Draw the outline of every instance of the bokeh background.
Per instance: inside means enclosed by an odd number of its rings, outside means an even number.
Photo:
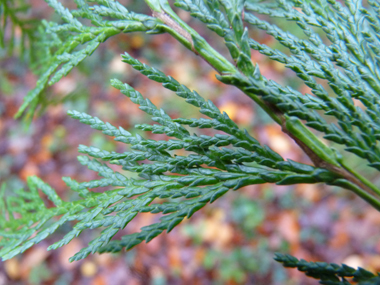
[[[235,192],[231,191],[184,222],[169,234],[164,233],[147,244],[140,244],[130,251],[117,254],[92,255],[79,262],[69,263],[68,259],[98,234],[97,230],[87,231],[64,247],[54,251],[46,251],[47,246],[60,239],[71,226],[66,224],[54,235],[20,256],[0,263],[0,285],[11,284],[90,284],[94,285],[113,284],[311,284],[318,283],[293,269],[285,269],[272,259],[275,252],[287,253],[311,261],[342,262],[356,267],[361,266],[373,271],[380,270],[380,215],[365,203],[344,190],[318,185],[279,186],[265,184],[246,187]],[[125,146],[67,116],[66,112],[73,109],[87,113],[150,139],[167,139],[167,136],[134,130],[134,124],[151,122],[149,118],[125,96],[110,86],[109,79],[116,78],[128,83],[173,117],[198,118],[201,113],[173,93],[143,76],[121,61],[120,54],[126,51],[143,62],[160,69],[213,102],[243,128],[247,129],[253,136],[285,157],[307,163],[311,163],[298,147],[282,133],[279,127],[246,96],[236,88],[224,85],[216,80],[214,70],[168,35],[147,36],[141,33],[116,36],[108,40],[89,58],[46,92],[46,102],[49,106],[37,115],[29,127],[13,117],[27,92],[35,86],[37,77],[19,55],[18,44],[21,32],[17,28],[15,51],[11,55],[6,48],[0,50],[0,184],[5,183],[8,192],[24,186],[28,175],[37,175],[56,189],[61,198],[70,199],[72,194],[61,180],[61,176],[69,176],[81,182],[97,178],[96,173],[77,163],[78,144],[91,145],[111,151],[123,151]],[[295,77],[293,72],[253,51],[252,61],[259,63],[262,74],[282,84],[289,85],[304,93],[310,90]],[[228,56],[222,40],[206,30],[204,25],[193,19],[186,12],[178,11],[181,18],[188,22],[218,50]],[[32,8],[25,16],[40,19],[59,19],[43,0],[30,0]],[[149,213],[142,213],[115,237],[136,231],[158,218]],[[270,37],[255,29],[251,29],[251,36],[261,43],[286,51]],[[150,13],[143,1],[120,1],[132,10]],[[72,1],[62,1],[68,8],[74,8]],[[211,130],[203,130],[203,134],[216,134]],[[10,37],[8,28],[5,38]]]

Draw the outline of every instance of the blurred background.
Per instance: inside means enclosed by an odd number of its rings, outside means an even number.
[[[24,254],[0,264],[0,285],[7,284],[90,284],[94,285],[113,284],[311,284],[318,283],[293,269],[285,269],[273,260],[274,252],[288,253],[310,261],[342,262],[355,267],[361,266],[373,271],[380,270],[380,236],[379,231],[380,215],[365,203],[346,191],[317,184],[289,186],[264,184],[244,188],[227,194],[182,223],[169,234],[164,233],[147,244],[140,244],[130,251],[117,254],[92,255],[79,262],[69,263],[68,259],[97,235],[97,230],[87,231],[67,245],[55,251],[46,251],[47,246],[62,238],[71,225],[65,225],[52,237],[33,247]],[[68,109],[82,111],[149,139],[168,139],[164,136],[135,130],[134,124],[151,122],[144,112],[117,90],[110,86],[109,79],[116,78],[128,83],[173,117],[200,118],[200,112],[175,94],[143,76],[121,61],[120,54],[126,51],[141,61],[161,70],[213,102],[242,128],[246,129],[263,144],[266,144],[286,158],[307,163],[311,163],[298,147],[282,133],[280,128],[245,95],[233,87],[224,85],[216,80],[214,70],[168,35],[147,36],[141,33],[121,35],[111,38],[101,45],[96,52],[60,81],[45,92],[47,108],[40,112],[29,126],[13,118],[27,92],[34,88],[38,78],[27,65],[28,60],[19,56],[21,31],[16,29],[14,35],[16,40],[13,54],[6,48],[0,49],[0,184],[5,183],[8,192],[24,186],[28,175],[37,175],[52,186],[63,199],[70,200],[72,194],[61,180],[61,176],[69,176],[81,182],[96,179],[96,173],[80,165],[77,160],[79,144],[90,145],[111,151],[123,151],[125,146],[67,116]],[[310,91],[295,75],[283,66],[253,51],[252,60],[258,63],[263,75],[285,85],[289,85],[303,93]],[[193,19],[185,11],[178,11],[179,15],[206,38],[211,45],[230,59],[221,39],[206,30],[204,25]],[[31,8],[24,17],[58,20],[50,7],[41,0],[29,0]],[[134,232],[156,219],[151,213],[142,213],[115,237]],[[259,42],[287,52],[268,35],[251,28],[251,36]],[[142,1],[120,1],[132,10],[151,14]],[[72,1],[62,1],[66,7],[74,8]],[[212,135],[217,132],[205,129],[200,133]],[[5,40],[11,36],[11,31],[6,29]]]

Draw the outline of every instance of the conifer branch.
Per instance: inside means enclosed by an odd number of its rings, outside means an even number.
[[[284,104],[284,97],[289,91],[283,89],[277,84],[264,78],[260,73],[257,65],[253,68],[250,58],[250,51],[246,49],[239,51],[246,33],[242,32],[242,20],[240,14],[242,13],[243,5],[238,12],[227,8],[226,12],[230,19],[234,19],[234,25],[228,25],[220,12],[213,20],[212,9],[204,4],[203,1],[198,1],[194,4],[188,1],[180,0],[176,2],[177,6],[192,12],[192,15],[207,23],[209,28],[226,38],[226,44],[230,51],[233,58],[236,62],[245,62],[237,65],[238,68],[242,68],[243,76],[237,68],[227,75],[225,71],[216,69],[221,73],[220,80],[225,83],[235,85],[259,104],[275,121],[281,125],[283,132],[288,134],[303,150],[310,158],[317,167],[326,168],[342,175],[347,179],[366,191],[373,194],[373,190],[348,171],[341,166],[330,149],[323,145],[316,136],[310,132],[303,124],[297,123],[297,127],[287,128],[292,125],[286,122],[286,116],[283,114],[296,115],[301,114],[304,116],[309,114],[313,116],[309,120],[317,121],[319,126],[322,122],[324,132],[330,128],[325,121],[315,113],[311,113],[305,110],[302,104],[293,105],[299,101],[293,95],[297,93],[291,90],[291,97],[289,97],[288,103]],[[151,0],[147,2],[154,11],[163,11],[171,15],[175,14],[171,9],[167,1],[162,0],[158,1]],[[371,160],[371,163],[375,168],[377,159],[372,160],[372,154],[370,155],[373,149],[370,147],[368,155],[363,152],[358,152],[359,147],[353,146],[349,146],[348,150],[352,151]],[[176,16],[175,18],[185,30],[191,32],[193,39],[200,37],[196,32],[185,24]],[[333,138],[338,137],[337,133],[337,128],[330,130]],[[295,113],[289,113],[289,107],[294,108]],[[206,61],[215,68],[212,61]],[[306,133],[310,134],[308,138],[302,135]],[[217,5],[212,0],[209,5]],[[202,45],[202,53],[207,51]],[[207,46],[207,50],[211,50],[215,52],[211,47]],[[248,79],[244,76],[248,74],[252,74]],[[263,101],[256,95],[262,95]],[[203,4],[202,9],[196,6]],[[227,0],[223,5],[229,5]],[[170,33],[175,37],[178,36],[174,33]],[[301,102],[305,101],[305,98],[299,100]],[[218,30],[215,26],[223,28]],[[249,52],[249,60],[246,59]],[[308,103],[313,104],[312,99]],[[230,26],[235,28],[231,31]],[[245,63],[248,67],[243,67]],[[312,126],[316,126],[315,122]]]
[[[380,189],[350,166],[339,151],[329,147],[310,129],[322,134],[324,138],[339,145],[375,170],[380,170],[380,96],[380,27],[380,3],[370,0],[365,8],[359,0],[347,1],[343,4],[334,0],[305,1],[301,0],[252,1],[234,0],[176,0],[175,5],[187,11],[223,39],[232,59],[232,63],[218,52],[201,36],[178,17],[166,0],[144,0],[152,10],[152,16],[135,13],[113,0],[97,0],[90,4],[84,0],[74,0],[78,8],[70,11],[57,0],[45,0],[62,19],[64,24],[43,22],[39,29],[37,45],[44,55],[34,65],[39,66],[39,79],[35,88],[29,92],[16,116],[21,116],[28,108],[26,116],[32,116],[41,99],[43,90],[54,84],[95,51],[102,42],[114,35],[138,31],[153,34],[167,32],[218,71],[217,77],[222,83],[234,85],[260,105],[304,151],[313,162],[314,166],[285,159],[267,146],[261,144],[212,103],[164,73],[139,61],[126,53],[122,55],[122,60],[150,79],[158,82],[198,109],[206,118],[172,118],[129,85],[115,79],[110,82],[150,117],[155,124],[140,124],[135,126],[139,130],[168,135],[169,139],[157,141],[146,139],[87,114],[69,110],[68,115],[128,146],[124,153],[111,152],[90,146],[80,145],[78,161],[85,167],[98,173],[101,178],[90,181],[79,182],[67,177],[63,178],[68,187],[79,194],[78,200],[67,202],[61,199],[51,187],[36,177],[29,177],[27,182],[29,190],[15,190],[13,196],[6,195],[6,185],[0,189],[0,258],[9,259],[47,238],[64,224],[70,222],[73,227],[63,238],[48,248],[55,249],[65,245],[85,231],[102,227],[102,232],[70,260],[80,260],[92,253],[115,252],[131,248],[144,241],[148,242],[164,231],[169,232],[184,219],[228,192],[249,185],[272,183],[279,185],[291,185],[301,183],[322,183],[348,189],[380,211]],[[378,276],[362,269],[355,270],[344,265],[305,262],[292,257],[278,254],[275,259],[286,266],[297,268],[309,276],[319,279],[321,284],[348,284],[348,278],[360,284],[378,284]],[[283,86],[262,76],[258,64],[251,62],[251,48],[281,63],[294,72],[311,90],[311,94],[304,95],[288,86]],[[139,214],[144,212],[162,213],[159,221],[117,239],[113,237]],[[265,32],[289,50],[289,55],[250,39],[247,25]],[[263,19],[256,14],[280,18],[296,24],[305,36],[304,40]],[[7,7],[4,0],[0,0],[0,16],[23,28],[25,23],[18,18],[13,6]],[[223,131],[214,135],[195,135],[186,127]],[[55,206],[47,208],[39,194],[40,189]],[[137,174],[139,178],[131,178],[123,172],[115,171],[110,165]],[[312,27],[319,27],[330,41],[326,43]],[[102,193],[93,192],[89,189],[106,186],[112,188]],[[0,26],[0,47],[3,43],[5,26]],[[181,155],[175,155],[172,150],[181,150]]]

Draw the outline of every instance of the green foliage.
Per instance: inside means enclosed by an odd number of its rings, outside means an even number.
[[[285,18],[290,21],[295,21],[310,41],[300,39],[281,30],[277,27],[269,24],[250,13],[246,13],[246,21],[271,35],[283,45],[288,48],[292,55],[288,56],[251,40],[250,46],[273,59],[285,64],[297,74],[319,99],[323,100],[323,104],[319,104],[319,109],[324,111],[326,115],[335,117],[340,128],[336,124],[330,125],[314,112],[311,116],[306,109],[299,106],[290,111],[287,105],[284,111],[301,119],[307,121],[306,125],[319,131],[325,133],[325,138],[339,144],[345,145],[347,150],[369,161],[371,166],[380,170],[379,155],[379,149],[373,146],[379,139],[379,84],[378,63],[375,64],[373,44],[368,42],[369,37],[376,37],[371,28],[371,23],[366,16],[372,13],[359,6],[361,1],[348,1],[349,7],[344,9],[339,2],[329,1],[331,5],[322,5],[323,1],[316,4],[299,1],[295,1],[295,7],[302,9],[302,13],[294,9],[284,1],[279,1],[279,7],[267,9],[260,5],[248,4],[247,9],[272,16]],[[330,41],[331,45],[324,44],[317,33],[310,26],[321,27]],[[317,83],[316,78],[325,80],[335,93],[336,97],[330,96],[323,86]],[[365,111],[355,105],[352,98],[359,100],[366,107]],[[344,68],[344,70],[338,69],[335,65]]]
[[[188,1],[176,1],[177,6],[189,11],[191,15],[199,19],[225,39],[225,43],[238,67],[246,77],[242,77],[240,73],[221,77],[223,82],[239,86],[242,90],[260,95],[267,102],[274,105],[284,114],[306,121],[306,125],[325,134],[324,138],[339,144],[345,144],[347,150],[369,161],[371,166],[380,169],[379,149],[372,146],[380,139],[378,132],[379,128],[378,87],[379,76],[377,72],[378,67],[366,58],[371,59],[373,50],[366,43],[366,39],[358,34],[359,39],[354,39],[354,35],[346,36],[353,29],[348,21],[328,22],[327,17],[340,18],[344,15],[350,15],[350,11],[334,12],[341,5],[335,2],[334,7],[325,6],[326,12],[322,14],[321,7],[317,4],[313,5],[303,1],[294,1],[295,7],[304,9],[303,13],[294,10],[291,1],[279,1],[275,7],[266,8],[267,4],[246,2],[245,6],[247,10],[295,21],[310,41],[299,39],[285,31],[260,19],[253,14],[245,11],[244,20],[248,23],[263,30],[276,39],[291,52],[290,56],[260,44],[247,37],[247,31],[243,34],[243,24],[240,15],[243,9],[243,5],[234,5],[228,1],[220,1],[227,13],[228,21],[216,6],[217,1]],[[309,95],[305,96],[289,87],[283,87],[278,84],[263,77],[258,70],[258,66],[254,67],[250,59],[250,47],[284,64],[295,72],[312,90],[314,96]],[[323,43],[318,34],[307,25],[325,27],[324,31],[333,44],[329,46]],[[372,36],[369,24],[365,22],[365,16],[361,15],[360,22],[355,23],[355,29],[366,30],[367,34]],[[336,98],[330,96],[323,86],[317,83],[315,78],[324,79],[335,92]],[[315,110],[323,110],[325,115],[332,116],[337,120],[338,125],[329,123]],[[352,98],[360,100],[367,108],[365,112],[360,108],[355,106]],[[347,50],[357,50],[357,54],[348,54]],[[344,73],[333,64],[345,68]],[[310,15],[308,22],[304,14]],[[342,33],[340,40],[338,32]],[[354,130],[353,125],[359,128]],[[360,48],[358,42],[362,43]]]
[[[62,19],[65,23],[61,24],[53,22],[42,22],[45,28],[46,38],[44,42],[44,61],[40,63],[43,69],[35,88],[26,95],[23,103],[15,117],[20,117],[29,106],[30,108],[29,114],[33,114],[35,109],[41,100],[40,96],[46,87],[58,82],[62,77],[68,74],[71,70],[94,52],[100,44],[112,36],[123,33],[142,31],[153,33],[152,27],[156,19],[145,15],[131,13],[123,6],[117,2],[109,1],[98,1],[103,6],[95,6],[90,8],[88,4],[80,0],[76,1],[79,10],[70,11],[59,2],[55,0],[50,1],[46,1],[56,12]],[[78,19],[87,19],[91,21],[92,26],[87,26]],[[103,17],[111,17],[116,18],[112,21],[104,20]]]
[[[289,255],[285,255],[277,253],[275,257],[275,260],[282,263],[285,267],[296,268],[300,271],[304,272],[306,275],[320,280],[319,284],[332,285],[347,285],[353,283],[348,281],[352,278],[352,281],[360,285],[372,285],[379,284],[380,280],[380,276],[372,273],[362,268],[355,269],[344,264],[340,266],[336,264],[330,264],[323,262],[307,262],[304,260],[299,260],[294,257]]]
[[[285,159],[268,147],[262,145],[245,130],[241,129],[212,103],[164,73],[137,60],[126,53],[122,55],[123,61],[152,80],[160,83],[190,104],[198,108],[203,117],[199,119],[179,118],[173,119],[130,86],[115,79],[110,82],[158,124],[136,124],[137,129],[165,135],[171,138],[160,141],[148,140],[84,113],[69,111],[70,116],[128,146],[128,152],[118,153],[81,145],[78,152],[88,155],[77,158],[81,164],[96,172],[103,178],[82,183],[64,177],[67,186],[78,193],[80,198],[71,202],[62,201],[52,188],[35,176],[28,179],[29,191],[18,190],[2,204],[3,214],[0,218],[0,256],[7,260],[46,238],[66,222],[74,222],[73,229],[48,249],[56,249],[68,243],[84,230],[102,227],[104,231],[73,257],[70,261],[84,259],[90,253],[115,252],[131,248],[143,241],[148,242],[165,230],[169,232],[184,219],[228,192],[251,184],[272,183],[285,186],[300,183],[321,183],[338,186],[353,192],[380,211],[380,189],[354,170],[345,158],[346,150],[376,171],[380,171],[380,107],[379,18],[380,6],[377,1],[368,1],[368,7],[363,7],[360,0],[345,1],[345,6],[334,0],[304,1],[300,0],[254,1],[232,0],[177,0],[174,5],[189,12],[224,40],[234,64],[216,51],[195,31],[180,19],[165,0],[146,0],[153,13],[149,16],[129,11],[118,2],[110,0],[97,0],[93,6],[82,0],[76,0],[77,10],[70,11],[54,0],[45,0],[62,18],[63,24],[44,21],[45,33],[40,42],[45,48],[46,53],[37,86],[27,94],[17,116],[21,116],[29,106],[28,115],[32,115],[41,100],[42,91],[59,80],[94,52],[100,44],[113,35],[130,32],[168,33],[218,71],[217,78],[223,83],[236,86],[263,108],[301,148],[312,159],[313,166]],[[288,267],[296,267],[310,276],[321,279],[321,284],[350,284],[343,278],[352,277],[360,284],[375,284],[379,279],[366,271],[322,263],[309,263],[278,254],[275,259]],[[283,64],[295,73],[311,90],[311,94],[304,94],[266,78],[260,73],[259,66],[251,61],[251,48]],[[160,213],[159,220],[135,233],[112,239],[122,229],[140,212]],[[246,24],[263,31],[274,38],[284,47],[283,51],[270,48],[250,38]],[[294,23],[303,34],[301,38],[282,29],[258,15],[266,15]],[[210,136],[190,134],[189,128],[207,128],[224,132]],[[111,169],[106,163],[120,166],[124,170],[137,173],[140,179],[133,179]],[[112,185],[113,189],[98,194],[87,189]],[[41,190],[55,206],[46,207],[37,190]],[[318,135],[333,143],[336,149],[326,145]],[[176,150],[186,150],[186,155],[177,155]]]
[[[68,243],[84,230],[105,227],[101,234],[70,260],[78,260],[84,258],[90,253],[119,251],[123,248],[129,249],[143,241],[147,242],[165,230],[169,232],[186,217],[190,217],[209,202],[211,203],[231,189],[236,190],[246,185],[270,182],[281,185],[324,182],[329,183],[340,178],[330,171],[291,161],[284,161],[281,156],[266,146],[262,146],[245,131],[240,130],[229,118],[227,114],[222,114],[211,101],[207,102],[195,92],[191,91],[171,77],[166,77],[162,72],[144,65],[125,54],[122,58],[148,77],[160,82],[197,107],[212,119],[188,120],[180,118],[173,120],[162,110],[157,109],[154,104],[128,85],[116,80],[112,80],[112,85],[127,96],[145,112],[152,116],[152,120],[161,125],[138,125],[141,129],[165,134],[177,138],[164,141],[147,140],[138,135],[134,136],[122,128],[117,128],[87,114],[74,111],[68,111],[71,117],[98,130],[120,142],[130,145],[130,151],[122,153],[110,152],[93,147],[79,146],[79,151],[96,159],[91,159],[86,156],[77,157],[80,163],[99,174],[103,179],[80,183],[69,178],[63,178],[69,188],[77,192],[82,199],[71,202],[63,202],[50,187],[36,177],[31,177],[28,182],[29,192],[17,191],[18,197],[7,197],[6,206],[10,219],[1,218],[2,237],[1,244],[3,248],[0,253],[7,260],[49,236],[67,221],[78,221],[73,229],[60,241],[50,246],[49,249],[56,249]],[[142,228],[141,232],[123,236],[121,240],[110,240],[119,230],[124,228],[139,212],[163,213],[160,222]],[[190,126],[223,130],[228,135],[202,136],[191,135],[181,124],[190,124]],[[101,163],[97,159],[120,166],[125,170],[138,173],[142,180],[129,178]],[[54,203],[55,208],[46,208],[38,195],[38,188]],[[89,192],[88,189],[105,186],[119,187],[102,193]],[[187,156],[173,155],[170,150],[183,149],[192,153]],[[19,213],[23,218],[18,220],[11,217],[15,213]],[[48,223],[51,218],[59,216],[59,220],[53,223]],[[244,165],[243,162],[255,163],[250,166]],[[185,176],[171,175],[165,173],[180,174]],[[158,199],[166,199],[159,203]],[[26,202],[28,207],[23,207]]]
[[[7,48],[7,54],[12,55],[16,46],[19,45],[19,53],[22,57],[26,57],[26,52],[32,60],[33,54],[31,51],[36,39],[36,35],[35,30],[39,22],[39,20],[27,18],[21,13],[26,13],[30,8],[26,1],[20,0],[0,0],[0,50]],[[16,38],[17,28],[21,33],[20,43],[17,43]]]

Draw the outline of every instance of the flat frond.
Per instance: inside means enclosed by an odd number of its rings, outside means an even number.
[[[189,123],[183,121],[177,122],[131,87],[116,80],[112,81],[113,86],[119,89],[153,119],[163,127],[166,134],[176,138],[165,141],[148,140],[86,114],[75,111],[69,111],[70,116],[130,146],[130,150],[123,153],[109,152],[94,147],[80,146],[78,151],[89,156],[79,156],[78,159],[81,164],[98,173],[100,179],[80,183],[69,178],[63,178],[67,185],[82,198],[72,202],[62,201],[51,187],[34,176],[29,179],[29,191],[19,191],[16,196],[8,197],[6,205],[9,215],[1,220],[2,236],[0,253],[3,259],[8,259],[46,238],[67,221],[75,222],[73,229],[48,249],[55,249],[67,244],[84,230],[103,228],[102,232],[84,248],[70,259],[72,261],[84,258],[90,253],[119,251],[124,248],[129,249],[143,241],[147,242],[164,231],[169,232],[186,217],[190,217],[208,203],[213,202],[230,190],[237,190],[247,185],[267,183],[282,185],[301,183],[332,183],[340,177],[330,171],[284,159],[266,146],[262,146],[245,131],[241,131],[234,123],[213,104],[204,100],[198,93],[190,90],[173,79],[153,69],[134,60],[134,67],[143,66],[140,71],[162,83],[166,88],[169,83],[175,93],[187,100],[193,97],[198,98],[200,111],[205,110],[216,124],[226,124],[226,135],[204,136],[192,135],[180,125]],[[113,236],[125,227],[140,212],[163,213],[159,222],[142,228],[140,232],[127,235],[118,240],[112,240]],[[101,161],[121,166],[123,170],[138,173],[141,179],[134,179],[114,170]],[[37,187],[53,202],[54,207],[47,208],[38,194]],[[108,186],[115,188],[101,193],[91,192],[87,189]],[[189,152],[186,156],[172,155],[172,149],[183,149]],[[194,127],[199,127],[195,120],[189,120]],[[166,200],[162,203],[155,202],[157,198]],[[22,218],[14,218],[16,212]]]

